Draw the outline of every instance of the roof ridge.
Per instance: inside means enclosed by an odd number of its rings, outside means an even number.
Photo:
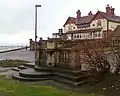
[[[80,18],[86,17],[90,17],[88,16],[90,15],[85,15],[87,16],[83,16]],[[76,19],[76,17],[69,17],[72,18]],[[90,16],[92,16],[96,15],[95,14],[91,15]]]
[[[70,18],[74,18],[75,20],[75,17],[71,17],[70,15]]]

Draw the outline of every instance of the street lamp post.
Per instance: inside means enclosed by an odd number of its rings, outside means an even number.
[[[37,47],[37,8],[42,6],[40,5],[35,5],[35,65],[36,63],[37,59],[36,61],[37,49],[36,51]]]

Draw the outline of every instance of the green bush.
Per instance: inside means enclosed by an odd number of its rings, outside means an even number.
[[[20,65],[22,65],[26,63],[29,63],[29,61],[21,60],[16,59],[18,60],[5,59],[7,60],[1,60],[0,62],[0,66],[3,67],[16,67]]]

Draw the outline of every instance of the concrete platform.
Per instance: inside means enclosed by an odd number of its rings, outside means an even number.
[[[17,67],[11,69],[15,71],[19,71],[21,70]]]
[[[35,64],[36,63],[27,63],[23,64],[25,67],[34,68]]]
[[[52,75],[52,73],[48,72],[50,73],[46,72],[37,72],[33,69],[31,68],[27,68],[29,69],[26,69],[19,71],[19,75],[22,77],[35,78],[41,78],[39,77],[44,78],[42,77],[46,78]]]
[[[18,69],[22,70],[25,69],[30,68],[23,65],[20,66],[18,66]]]
[[[22,77],[19,75],[19,72],[15,72],[12,76],[13,78],[18,80],[19,78],[19,80],[28,81],[37,81],[44,80],[48,80],[48,78],[34,78]]]
[[[41,72],[53,72],[53,69],[51,68],[44,67],[40,67],[36,65],[35,64],[34,68],[36,71]]]

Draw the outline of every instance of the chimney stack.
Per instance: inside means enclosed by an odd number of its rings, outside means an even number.
[[[111,9],[109,5],[109,3],[106,8],[106,13],[109,17],[111,14]]]
[[[91,10],[88,14],[88,16],[93,15]]]
[[[81,13],[79,9],[76,13],[77,13],[77,15],[76,19],[77,23],[78,23],[81,17]]]
[[[115,15],[114,11],[115,9],[114,7],[113,9],[111,5],[111,15]]]

